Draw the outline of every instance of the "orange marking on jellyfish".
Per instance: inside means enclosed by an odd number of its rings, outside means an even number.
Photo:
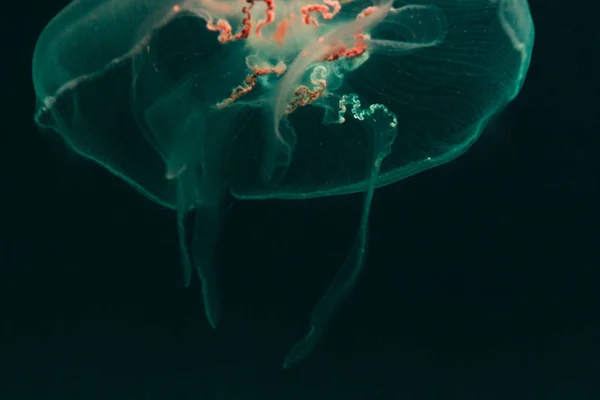
[[[301,12],[303,15],[303,22],[308,25],[311,24],[316,27],[320,26],[314,17],[310,15],[313,12],[320,13],[324,19],[328,20],[333,19],[336,14],[341,10],[341,6],[338,0],[323,0],[324,4],[310,4],[301,8]],[[334,10],[330,12],[330,6]]]
[[[308,25],[312,24],[316,28],[319,26],[318,21],[310,14],[313,12],[321,13],[323,15],[329,12],[328,6],[320,4],[310,4],[301,8],[301,12],[303,15],[303,22]]]
[[[378,10],[378,7],[372,6],[366,8],[357,15],[357,19],[361,19],[369,15]]]
[[[231,34],[232,30],[231,25],[227,21],[223,19],[219,19],[215,25],[212,21],[208,21],[206,27],[210,31],[214,31],[219,32],[218,41],[224,43],[235,39],[235,37]]]
[[[355,35],[355,42],[353,47],[349,48],[342,43],[334,44],[335,46],[331,52],[325,56],[325,61],[334,61],[340,58],[340,57],[349,58],[357,57],[363,54],[367,51],[367,47],[364,41],[365,36],[363,34]]]
[[[266,25],[272,23],[275,19],[276,15],[274,9],[275,11],[275,4],[274,0],[263,0],[267,6],[267,9],[265,13],[265,18],[261,20],[257,23],[256,30],[256,34],[260,37],[262,37],[261,33],[261,29]],[[246,0],[253,4],[255,0]]]
[[[310,104],[314,102],[322,95],[326,88],[326,80],[319,80],[311,82],[316,85],[312,90],[304,85],[300,85],[294,92],[294,97],[286,108],[285,113],[289,114],[296,110],[299,107],[305,106]]]
[[[242,8],[242,12],[244,13],[244,17],[242,20],[243,27],[239,34],[239,39],[244,39],[248,37],[252,26],[251,17],[251,13],[250,11],[253,5],[253,3],[250,4],[250,5]]]
[[[333,11],[330,18],[328,18],[324,16],[325,19],[330,19],[334,17],[340,11],[342,7],[339,0],[323,0],[324,3],[334,9],[333,10]]]
[[[278,44],[282,45],[286,36],[290,21],[288,20],[290,19],[283,19],[277,24],[275,33],[273,36],[273,38]]]
[[[220,33],[218,37],[218,42],[224,43],[235,40],[244,39],[248,37],[252,26],[250,9],[251,10],[253,3],[249,3],[251,4],[242,8],[244,16],[242,20],[242,28],[239,32],[234,35],[232,33],[232,28],[228,21],[224,19],[219,19],[215,25],[211,20],[207,22],[206,28],[211,31],[217,31]]]
[[[313,86],[312,91],[307,85],[299,85],[293,93],[293,98],[285,109],[285,113],[289,114],[296,110],[297,108],[311,104],[317,100],[325,91],[327,87],[327,83],[324,77],[325,71],[326,71],[324,67],[316,67],[311,74],[310,79]]]
[[[285,72],[286,66],[283,62],[279,62],[276,66],[256,67],[250,67],[254,71],[245,78],[244,83],[234,88],[229,98],[222,101],[215,106],[218,110],[224,108],[230,105],[236,101],[241,97],[252,91],[256,85],[258,77],[274,73],[279,76]]]

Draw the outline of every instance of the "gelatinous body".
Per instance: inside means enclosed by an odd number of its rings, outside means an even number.
[[[214,251],[222,224],[221,206],[228,193],[240,199],[299,199],[363,192],[365,197],[359,232],[348,258],[312,313],[309,333],[292,348],[283,365],[290,366],[308,355],[325,331],[334,311],[353,287],[365,262],[369,213],[374,189],[457,158],[477,139],[489,118],[518,94],[528,68],[533,44],[533,27],[526,0],[446,0],[414,1],[316,0],[81,0],[72,2],[46,27],[37,44],[32,69],[38,101],[37,124],[58,131],[75,151],[109,169],[152,200],[177,211],[185,281],[189,283],[195,270],[201,281],[207,319],[215,327],[220,319]],[[184,222],[192,210],[196,217],[190,241]]]

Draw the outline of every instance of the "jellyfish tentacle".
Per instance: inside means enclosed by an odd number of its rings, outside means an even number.
[[[188,171],[178,176],[178,189],[179,193],[177,205],[177,228],[179,239],[179,248],[182,262],[184,286],[189,287],[192,275],[192,265],[186,239],[185,218],[189,215],[190,209],[194,202],[193,197],[187,188],[194,187],[185,183],[185,181],[191,180],[190,175],[194,174],[190,171]]]
[[[195,208],[196,218],[195,216],[194,236],[192,248],[192,258],[201,282],[204,308],[208,322],[214,329],[219,324],[221,317],[221,312],[218,293],[218,285],[216,259],[216,254],[219,237],[221,233],[223,210],[223,202],[225,198],[227,188],[224,175],[224,170],[228,153],[231,143],[231,137],[224,137],[217,133],[230,130],[228,115],[232,110],[223,110],[211,117],[208,124],[209,128],[202,137],[201,156],[202,173],[198,180],[198,201]]]
[[[372,138],[372,155],[367,170],[367,176],[364,201],[359,228],[353,245],[346,259],[330,285],[326,292],[317,303],[311,314],[309,332],[298,342],[294,345],[285,358],[283,368],[289,368],[309,355],[327,329],[330,320],[334,312],[355,286],[358,277],[364,268],[368,241],[368,225],[374,193],[382,163],[385,157],[391,153],[391,147],[396,137],[397,119],[384,105],[375,104],[366,109],[362,109],[357,95],[343,95],[338,105],[340,109],[339,124],[344,122],[343,114],[348,110],[347,106],[351,106],[350,111],[356,120],[367,122]]]
[[[216,328],[220,321],[221,317],[221,312],[218,297],[218,290],[216,272],[215,250],[217,243],[220,230],[221,218],[221,212],[220,205],[196,206],[196,214],[194,230],[194,242],[192,248],[192,258],[201,282],[203,303],[207,320],[212,328]]]

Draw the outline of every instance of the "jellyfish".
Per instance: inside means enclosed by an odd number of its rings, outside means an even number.
[[[528,69],[534,41],[534,30],[527,0],[100,0],[77,0],[68,5],[43,29],[33,56],[33,80],[37,97],[36,124],[59,134],[73,151],[111,171],[149,199],[176,212],[184,281],[187,286],[195,276],[200,279],[207,322],[215,328],[221,319],[215,251],[223,224],[223,205],[226,198],[295,200],[360,193],[364,196],[359,228],[348,256],[314,308],[306,334],[292,346],[283,364],[287,369],[310,355],[328,328],[336,311],[350,294],[366,264],[369,214],[375,189],[448,162],[465,152],[480,136],[488,121],[519,93]],[[188,231],[186,221],[194,216],[194,227]]]

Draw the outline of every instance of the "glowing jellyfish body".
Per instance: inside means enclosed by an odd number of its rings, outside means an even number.
[[[76,152],[104,166],[158,204],[176,209],[186,284],[196,270],[201,281],[207,318],[214,328],[220,319],[214,251],[219,234],[223,198],[229,193],[240,199],[299,199],[363,192],[365,197],[359,231],[348,258],[313,311],[309,333],[292,348],[283,365],[289,366],[307,356],[325,331],[332,314],[352,288],[364,264],[369,216],[374,189],[457,158],[478,138],[488,119],[518,94],[530,62],[534,33],[526,0],[438,0],[410,2],[248,0],[75,0],[50,22],[39,39],[34,56],[33,77],[39,104],[35,119],[39,125],[56,130]],[[192,242],[187,241],[184,221],[191,209],[196,211]]]

